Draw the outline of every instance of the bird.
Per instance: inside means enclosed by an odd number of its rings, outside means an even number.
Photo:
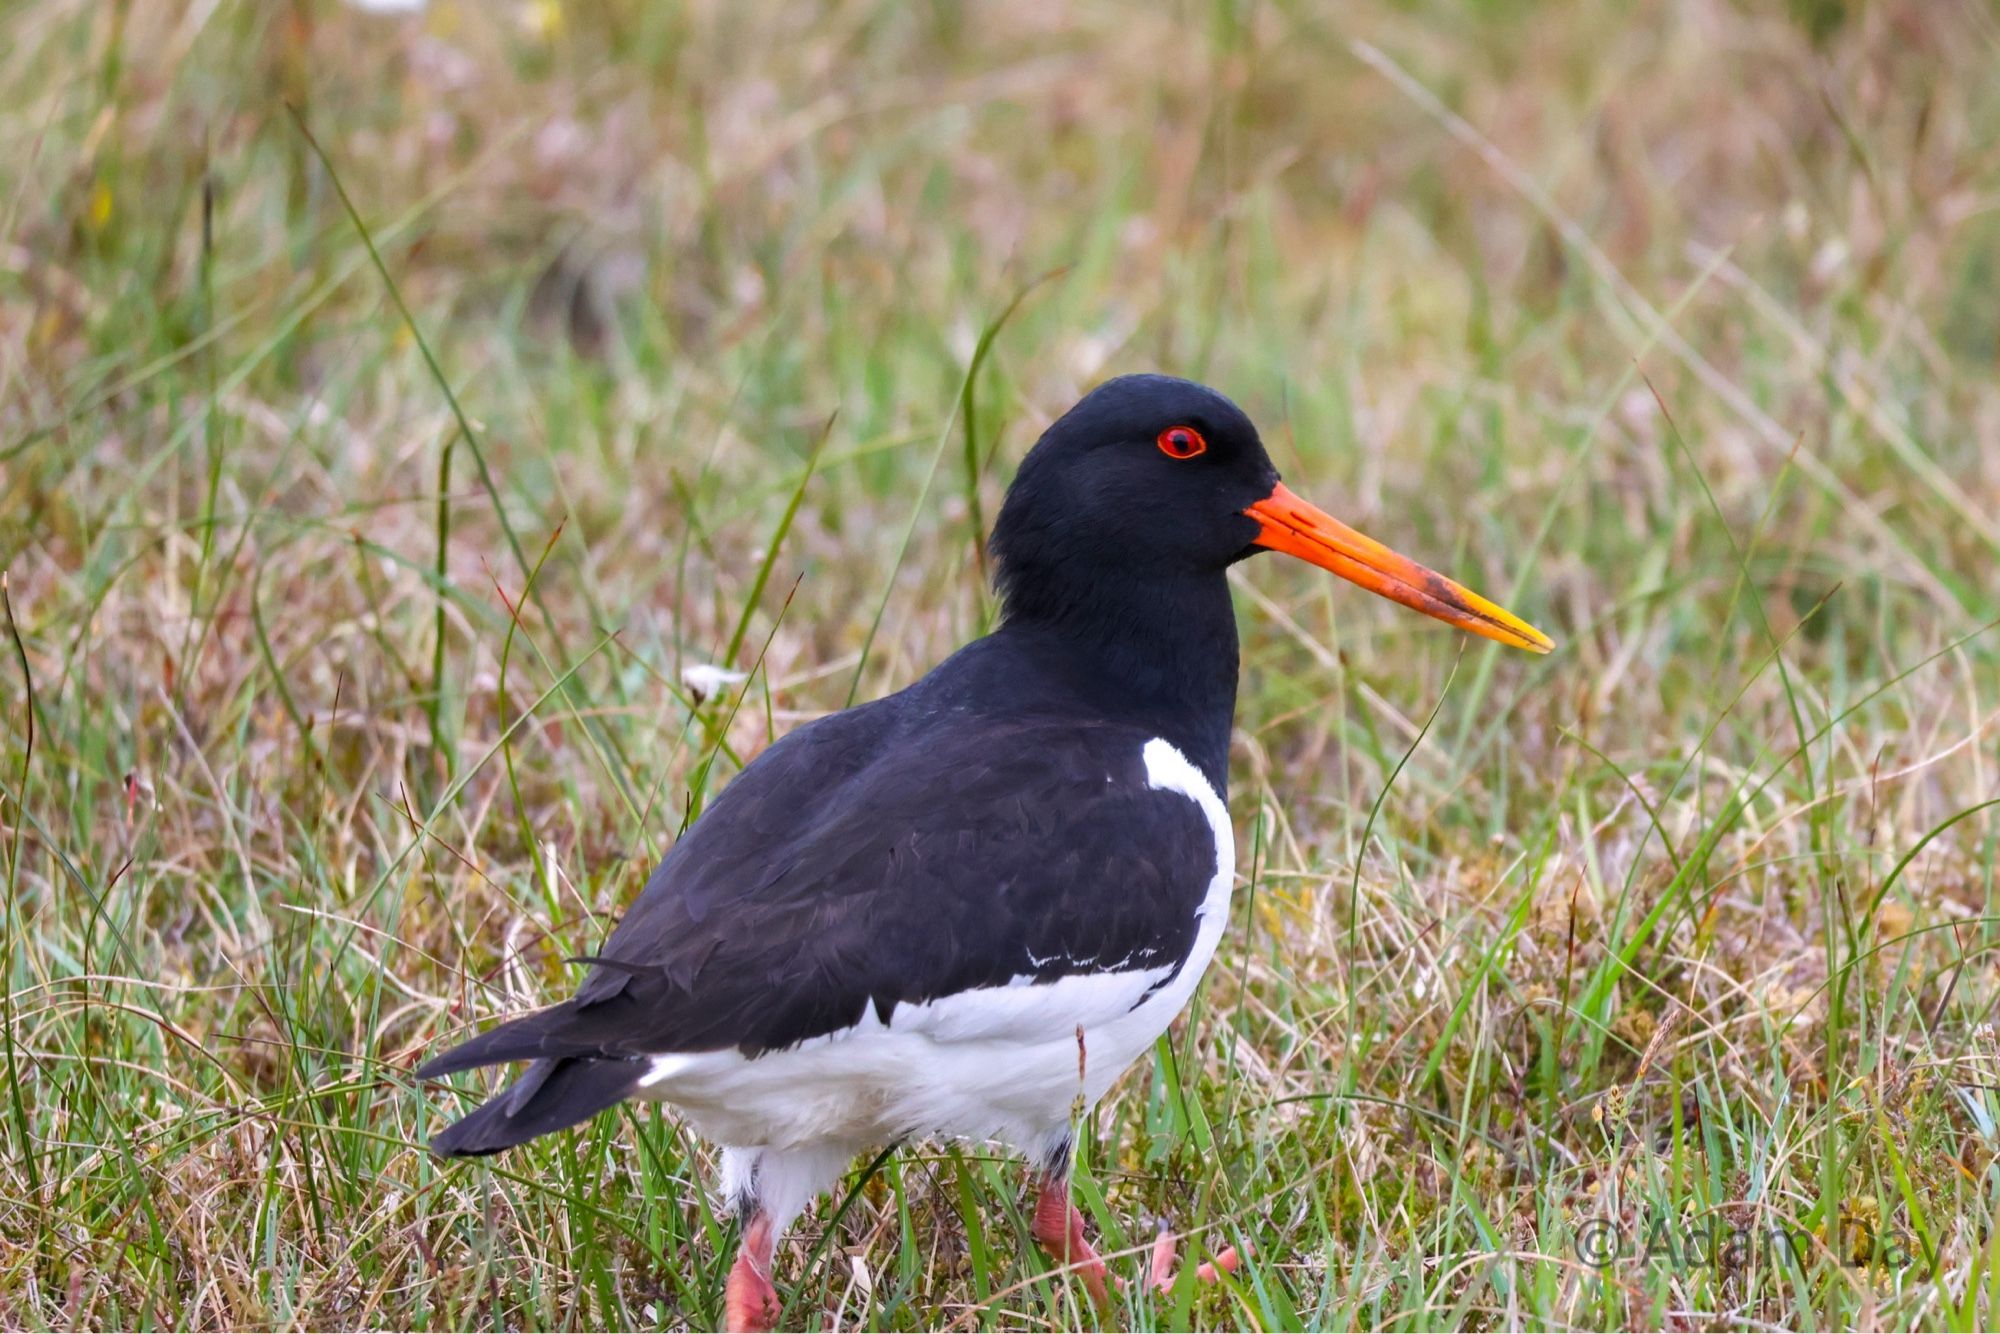
[[[1000,611],[996,626],[899,691],[801,725],[750,761],[675,842],[597,953],[573,998],[486,1030],[419,1067],[420,1079],[527,1061],[517,1081],[432,1137],[431,1151],[446,1158],[485,1156],[582,1122],[626,1100],[662,1101],[719,1148],[720,1197],[741,1225],[723,1300],[730,1329],[769,1330],[782,1312],[772,1273],[777,1244],[802,1211],[865,1151],[923,1138],[995,1142],[1026,1155],[1036,1192],[1031,1238],[1103,1308],[1117,1283],[1090,1244],[1069,1188],[1075,1125],[1187,1004],[1219,946],[1236,881],[1234,840],[1225,793],[1240,658],[1228,570],[1261,551],[1283,552],[1472,634],[1543,654],[1554,642],[1512,613],[1342,523],[1286,488],[1249,416],[1220,391],[1173,376],[1133,373],[1100,383],[1048,427],[1018,466],[987,541]]]

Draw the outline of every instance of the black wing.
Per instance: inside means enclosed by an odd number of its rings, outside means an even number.
[[[671,851],[598,956],[599,964],[572,1001],[489,1032],[423,1067],[426,1076],[514,1059],[616,1058],[733,1048],[754,1056],[853,1025],[872,1007],[885,1023],[897,1007],[1027,976],[1043,982],[1074,973],[1178,966],[1191,947],[1216,859],[1215,837],[1199,805],[1181,793],[1149,787],[1142,754],[1148,736],[1129,726],[1062,719],[981,718],[957,713],[887,727],[874,713],[884,702],[827,718],[787,737],[744,771]]]

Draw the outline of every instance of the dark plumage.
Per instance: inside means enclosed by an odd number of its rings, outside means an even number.
[[[903,694],[816,721],[778,742],[731,784],[665,859],[612,935],[575,999],[493,1029],[425,1064],[425,1079],[500,1062],[536,1061],[523,1080],[433,1140],[442,1155],[487,1153],[580,1121],[625,1097],[641,1073],[640,1056],[735,1048],[751,1058],[855,1025],[869,1009],[886,1024],[899,1006],[1030,976],[1040,982],[1108,967],[1176,966],[1187,954],[1215,850],[1207,823],[1187,801],[1161,801],[1145,789],[1138,753],[1151,734],[1130,724],[984,714],[952,695],[950,684],[983,669],[955,660]],[[959,655],[1018,660],[1008,639],[996,636]],[[1031,659],[993,668],[1022,683]],[[981,893],[962,891],[967,866],[979,867]]]
[[[1107,382],[1052,425],[1022,463],[991,536],[1004,622],[904,691],[801,727],[749,764],[670,851],[607,942],[572,1000],[489,1030],[421,1067],[421,1077],[528,1060],[524,1077],[432,1140],[444,1156],[488,1154],[582,1120],[632,1095],[664,1099],[724,1146],[725,1190],[744,1212],[745,1241],[727,1293],[732,1326],[767,1325],[777,1311],[768,1276],[775,1239],[801,1206],[863,1146],[926,1132],[1003,1139],[1028,1150],[1043,1167],[1035,1234],[1102,1296],[1105,1280],[1066,1194],[1070,1118],[1155,1040],[1192,993],[1224,927],[1233,880],[1233,839],[1223,798],[1237,671],[1236,630],[1225,570],[1261,548],[1282,549],[1476,633],[1539,650],[1548,641],[1507,613],[1343,526],[1284,489],[1247,416],[1212,389],[1156,375]]]

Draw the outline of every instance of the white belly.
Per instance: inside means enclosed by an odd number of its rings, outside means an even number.
[[[783,1051],[747,1058],[734,1051],[658,1055],[637,1095],[673,1103],[705,1135],[725,1145],[795,1148],[831,1142],[860,1147],[931,1135],[999,1141],[1026,1148],[1070,1120],[1077,1106],[1093,1104],[1165,1030],[1198,986],[1227,922],[1233,882],[1233,836],[1225,807],[1200,771],[1165,740],[1154,739],[1142,751],[1150,788],[1179,792],[1198,804],[1211,828],[1217,856],[1190,956],[1168,983],[1169,967],[1014,982],[896,1008],[886,1025],[871,1010],[860,1024]]]

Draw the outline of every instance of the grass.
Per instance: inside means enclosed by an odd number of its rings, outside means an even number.
[[[628,1110],[485,1165],[439,1165],[416,1146],[479,1089],[419,1087],[410,1066],[468,1027],[557,998],[687,818],[774,734],[908,681],[993,620],[978,543],[1019,453],[1090,382],[1141,367],[1205,378],[1249,406],[1296,490],[1517,609],[1562,641],[1551,659],[1505,653],[1273,560],[1238,571],[1245,662],[1230,796],[1242,848],[1238,919],[1191,1011],[1086,1124],[1078,1192],[1110,1247],[1143,1249],[1152,1218],[1255,1255],[1238,1282],[1126,1302],[1107,1325],[1985,1328],[2000,1320],[2000,1076],[1996,1076],[2000,474],[2000,19],[1979,0],[1792,3],[914,6],[433,5],[408,18],[334,5],[27,3],[0,16],[0,554],[7,572],[1,706],[0,1323],[10,1327],[709,1327],[733,1238],[706,1195],[711,1153],[655,1110]],[[779,1262],[793,1323],[1035,1328],[1097,1319],[1027,1251],[1020,1169],[976,1146],[896,1152],[805,1221]],[[749,673],[705,697],[682,683],[702,663]]]

